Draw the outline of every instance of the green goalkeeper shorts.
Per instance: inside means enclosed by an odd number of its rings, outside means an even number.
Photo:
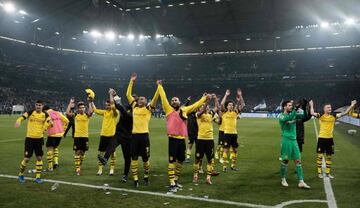
[[[300,160],[301,158],[301,156],[298,144],[296,139],[294,140],[289,139],[285,138],[282,138],[281,143],[281,156],[282,160]]]

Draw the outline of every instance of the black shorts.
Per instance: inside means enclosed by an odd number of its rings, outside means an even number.
[[[99,144],[98,151],[103,152],[105,152],[107,149],[110,144],[111,146],[112,138],[114,137],[110,136],[112,137],[102,136],[100,136],[100,142]]]
[[[147,161],[150,157],[150,147],[149,134],[147,133],[143,133],[141,134],[133,134],[130,141],[131,149],[131,156],[133,160],[137,160],[139,156],[141,156],[143,161]]]
[[[88,138],[86,137],[74,137],[74,143],[73,150],[75,151],[79,150],[84,151],[84,152],[88,150],[89,148]]]
[[[325,153],[330,155],[334,154],[334,143],[333,138],[327,139],[329,138],[324,139],[326,138],[318,138],[317,147],[317,153]]]
[[[46,143],[46,147],[56,147],[54,148],[58,147],[61,141],[62,137],[54,137],[48,136]]]
[[[223,146],[226,148],[227,148],[231,147],[236,148],[238,147],[238,143],[237,141],[238,135],[236,134],[224,134],[224,142]]]
[[[224,141],[224,131],[219,131],[218,140],[218,145],[223,145]]]
[[[189,139],[188,144],[194,144],[194,141],[195,143],[197,139],[197,135],[189,135],[188,139],[188,141]]]
[[[26,137],[25,140],[25,144],[24,157],[29,158],[31,158],[33,154],[34,151],[35,153],[35,155],[38,156],[43,156],[43,151],[42,147],[44,144],[44,139],[42,138],[35,138],[37,139]]]
[[[196,142],[196,152],[195,156],[197,160],[201,159],[204,157],[204,153],[206,155],[208,162],[212,162],[211,161],[214,157],[214,141],[212,140],[206,140],[198,139]]]
[[[186,148],[185,139],[181,139],[170,137],[169,136],[168,150],[169,158],[169,162],[172,163],[177,161],[179,162],[183,162],[185,159]]]

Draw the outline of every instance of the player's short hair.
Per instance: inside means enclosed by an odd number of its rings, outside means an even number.
[[[83,105],[85,106],[85,103],[82,101],[81,101],[77,103],[77,106],[78,108]]]
[[[225,107],[226,109],[229,103],[233,103],[234,105],[234,101],[232,100],[227,100],[224,105],[225,105]]]
[[[323,107],[325,107],[327,105],[332,105],[329,103],[324,103]]]
[[[283,101],[282,103],[282,107],[283,109],[286,105],[287,107],[287,104],[293,102],[290,100],[285,100],[287,101]]]
[[[39,100],[41,99],[35,101],[37,102],[35,103],[39,104],[43,104],[44,103],[43,100]]]
[[[47,105],[46,104],[43,108],[44,111],[46,111],[50,109],[51,108]]]

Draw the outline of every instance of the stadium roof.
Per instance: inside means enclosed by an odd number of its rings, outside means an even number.
[[[271,46],[274,40],[282,38],[286,35],[293,35],[298,27],[305,27],[313,25],[320,25],[324,22],[340,23],[360,13],[360,2],[356,0],[258,0],[91,0],[31,0],[18,0],[12,1],[17,7],[25,10],[29,15],[28,22],[33,30],[42,30],[42,34],[37,34],[36,41],[50,44],[54,40],[58,45],[58,41],[54,34],[56,32],[67,38],[62,40],[62,45],[75,40],[85,31],[97,30],[106,32],[111,30],[118,34],[148,35],[155,39],[156,34],[171,35],[177,38],[176,43],[180,45],[188,41],[192,42],[189,47],[193,48],[195,44],[199,45],[205,42],[219,41],[213,45],[204,45],[204,50],[219,50],[228,47],[223,44],[232,40],[240,40],[244,42],[251,40],[261,40],[272,39],[267,44]],[[241,47],[247,43],[237,42],[236,48]],[[30,31],[26,36],[35,39]],[[4,15],[0,11],[0,17]]]

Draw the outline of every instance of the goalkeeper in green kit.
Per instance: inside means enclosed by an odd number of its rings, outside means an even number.
[[[297,114],[296,110],[293,109],[293,105],[292,101],[284,101],[282,104],[283,112],[279,116],[279,121],[281,129],[281,160],[282,158],[280,169],[281,181],[281,185],[285,187],[289,186],[286,180],[287,173],[289,160],[294,160],[296,167],[296,171],[299,182],[297,187],[307,189],[311,188],[304,181],[303,172],[301,162],[301,156],[298,144],[296,138],[296,120],[297,116],[302,116]]]

